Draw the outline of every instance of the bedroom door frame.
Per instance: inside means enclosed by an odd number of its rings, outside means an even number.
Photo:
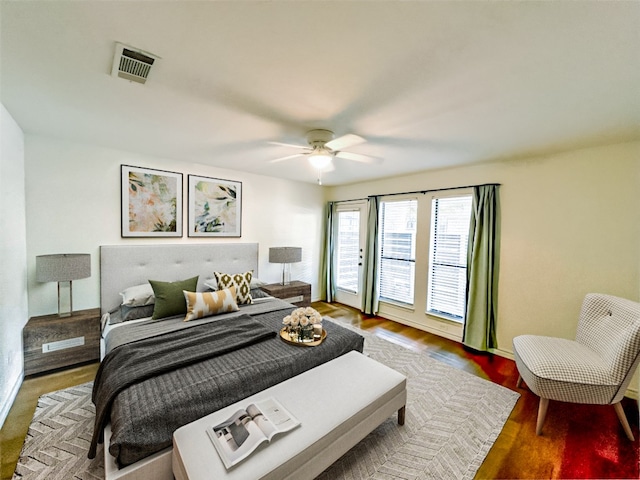
[[[336,207],[335,216],[335,227],[333,232],[335,249],[332,261],[335,274],[335,301],[361,310],[363,306],[364,259],[366,258],[367,200],[361,200],[352,202],[339,203]],[[339,265],[346,257],[350,264]],[[341,252],[341,248],[350,249],[346,255]],[[341,242],[341,235],[345,235],[345,241]],[[357,242],[353,239],[357,233]],[[342,270],[344,277],[343,279],[340,274]],[[357,252],[353,252],[353,248],[357,248]],[[357,277],[352,277],[357,271]],[[343,221],[341,229],[341,220]]]

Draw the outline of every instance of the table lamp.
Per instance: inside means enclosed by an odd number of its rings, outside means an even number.
[[[291,278],[290,264],[300,262],[302,258],[302,249],[299,247],[271,247],[269,250],[269,263],[279,263],[283,264],[282,285],[290,285]]]
[[[72,281],[79,279],[86,278],[91,276],[91,263],[90,254],[53,254],[36,256],[36,280],[39,282],[58,282],[58,317],[65,317],[71,316],[73,312],[72,299]],[[68,305],[63,305],[61,289],[64,288],[61,284],[68,282]]]

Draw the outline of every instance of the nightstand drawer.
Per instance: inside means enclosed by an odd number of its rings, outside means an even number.
[[[290,303],[296,304],[297,303],[304,302],[304,295],[300,295],[298,296],[285,298],[281,299]]]
[[[260,287],[265,293],[293,304],[297,306],[310,306],[311,302],[311,285],[307,283],[299,281],[292,281],[289,285],[275,284],[271,284]]]
[[[76,312],[70,317],[61,318],[56,315],[50,315],[31,318],[24,328],[23,332],[24,354],[24,367],[25,375],[31,375],[90,361],[99,360],[100,350],[100,309],[91,309]]]

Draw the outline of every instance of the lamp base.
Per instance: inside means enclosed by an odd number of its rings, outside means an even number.
[[[283,266],[282,281],[281,285],[289,285],[291,282],[291,267],[289,263],[283,263]]]
[[[72,305],[72,281],[63,281],[58,283],[58,315],[60,318],[69,317],[72,315],[73,308]]]

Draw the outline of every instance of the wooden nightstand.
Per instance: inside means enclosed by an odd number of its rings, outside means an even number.
[[[72,316],[61,318],[56,314],[34,317],[30,319],[23,329],[24,359],[24,370],[25,376],[96,360],[100,358],[100,309],[96,308],[74,312]]]
[[[288,285],[283,285],[278,283],[266,285],[260,287],[263,291],[270,295],[284,300],[299,306],[310,306],[311,302],[311,285],[307,283],[299,281],[293,281]]]

